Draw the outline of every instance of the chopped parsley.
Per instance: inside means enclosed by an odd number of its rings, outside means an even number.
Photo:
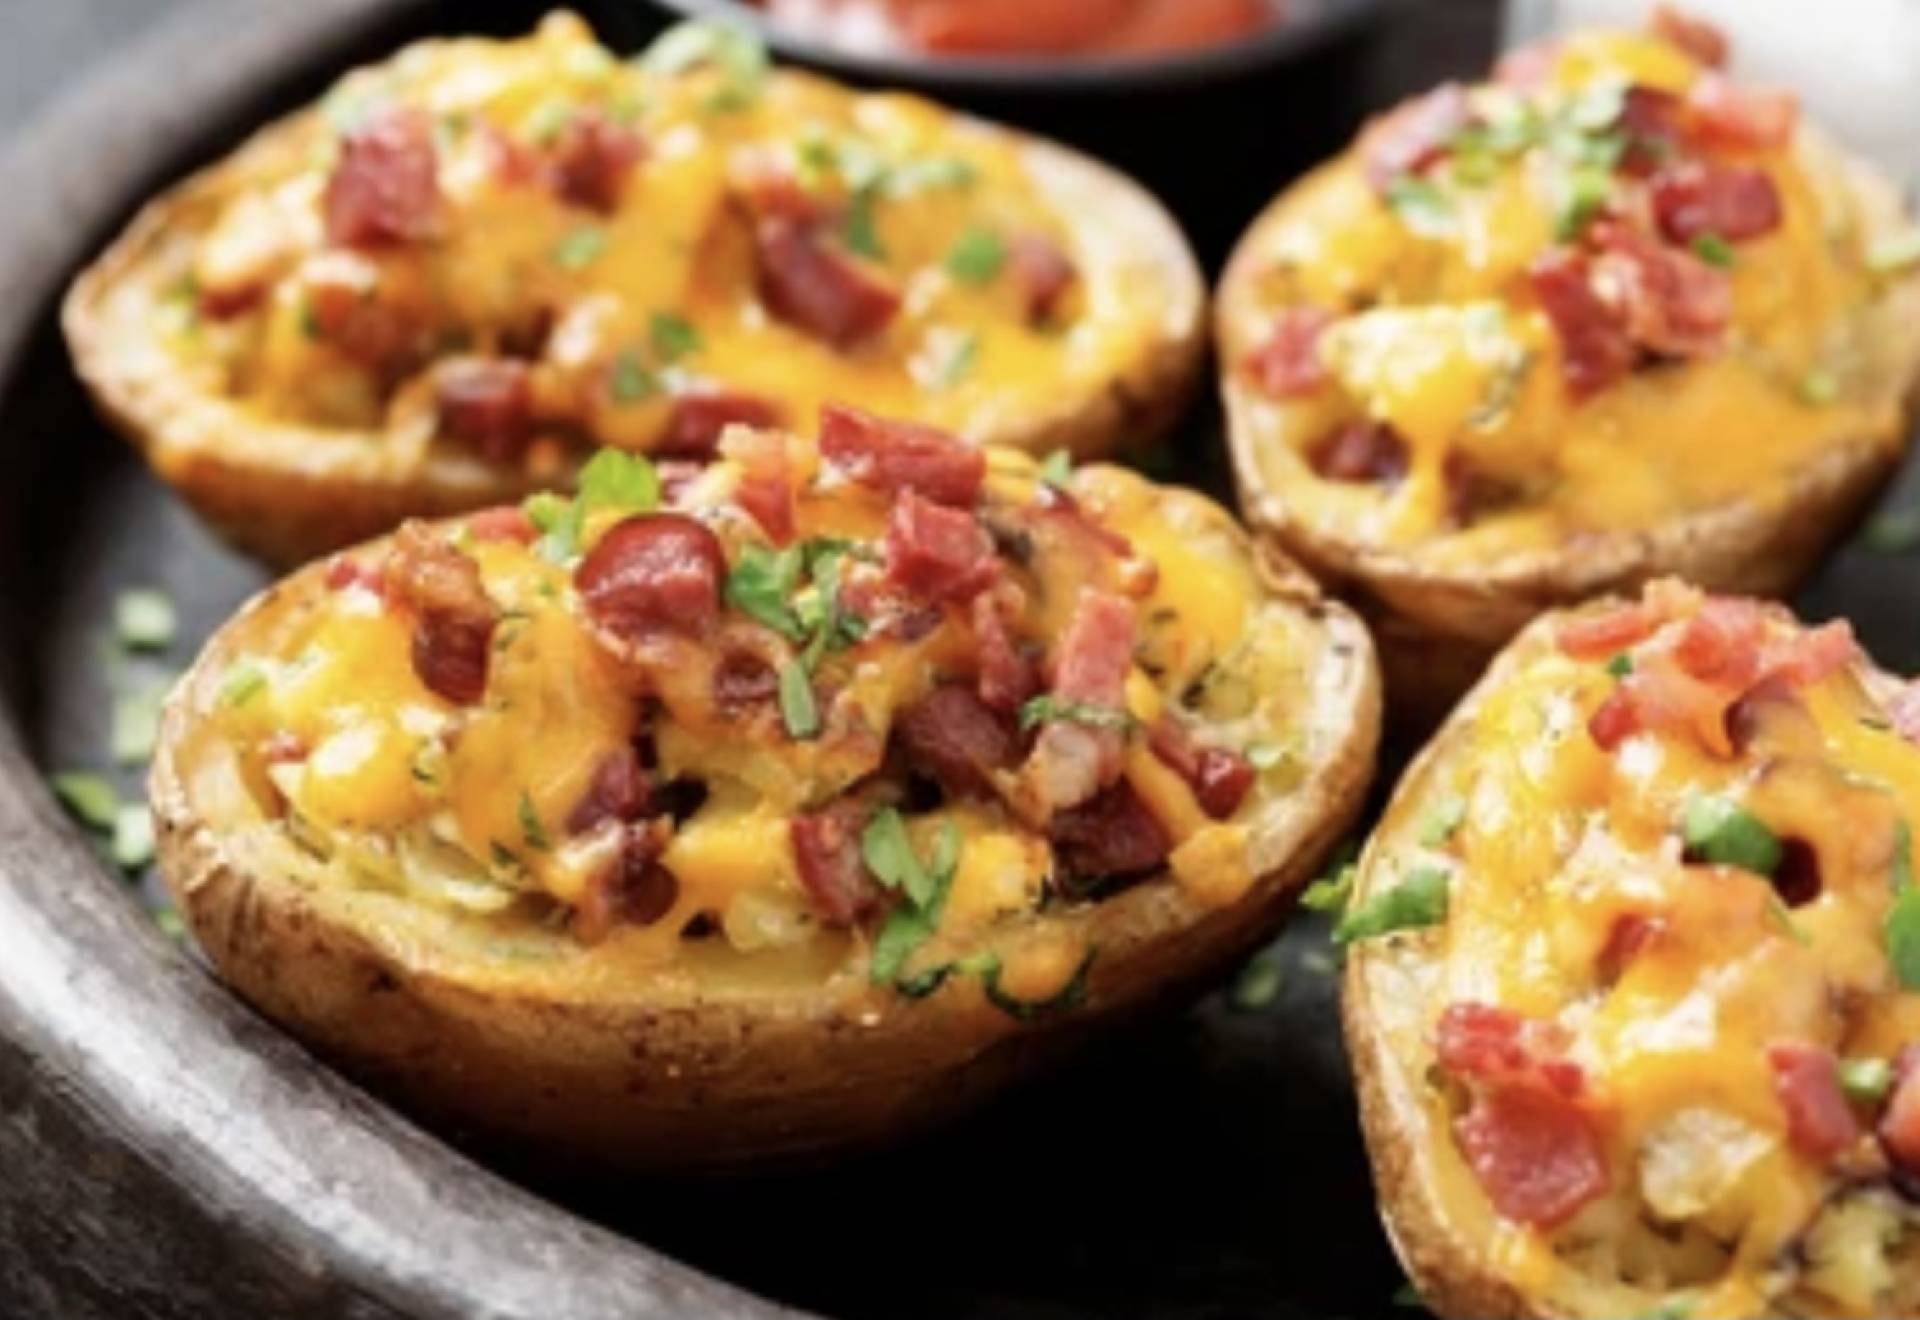
[[[573,272],[581,271],[598,259],[606,245],[608,239],[603,228],[586,224],[573,230],[559,240],[551,250],[551,260],[561,269]]]
[[[62,804],[79,822],[93,830],[102,832],[114,829],[121,806],[118,792],[105,777],[91,772],[65,772],[53,776],[50,782],[52,789]]]
[[[137,766],[149,760],[156,742],[162,710],[170,684],[162,678],[116,694],[111,709],[109,736],[109,751],[115,763],[124,766]]]
[[[1581,165],[1571,170],[1566,177],[1556,213],[1555,228],[1557,237],[1564,241],[1576,238],[1607,204],[1612,195],[1613,183],[1609,169],[1593,165]]]
[[[163,651],[172,643],[177,633],[177,615],[171,599],[163,592],[149,588],[136,588],[123,591],[116,597],[114,611],[116,631],[121,644],[129,650],[142,651]]]
[[[1332,933],[1335,943],[1345,945],[1400,931],[1432,927],[1444,921],[1448,912],[1450,872],[1438,867],[1418,867],[1409,873],[1395,886],[1373,895],[1357,907],[1350,907]]]
[[[1705,233],[1699,235],[1693,240],[1692,247],[1695,254],[1710,265],[1724,269],[1733,267],[1735,260],[1735,253],[1730,243],[1718,233]]]
[[[1914,884],[1911,827],[1903,819],[1897,828],[1894,854],[1890,869],[1890,882],[1895,892],[1895,899],[1885,921],[1883,932],[1888,957],[1899,983],[1905,990],[1920,990],[1920,888]]]
[[[660,360],[668,365],[700,350],[702,342],[696,326],[683,317],[669,312],[656,312],[651,319],[650,334],[653,347]]]
[[[1464,822],[1467,814],[1467,803],[1463,797],[1456,795],[1447,798],[1436,806],[1423,823],[1418,837],[1421,844],[1428,847],[1440,847],[1449,841]]]
[[[958,338],[937,372],[934,383],[939,389],[951,388],[959,384],[971,374],[977,362],[981,342],[977,334],[968,332]]]
[[[1019,714],[1020,727],[1025,731],[1045,722],[1068,722],[1099,728],[1131,729],[1139,722],[1130,712],[1122,708],[1099,703],[1064,701],[1051,694],[1043,694],[1030,699],[1022,705]]]
[[[1249,745],[1245,750],[1244,754],[1248,762],[1255,770],[1263,772],[1271,770],[1285,762],[1288,753],[1279,744],[1262,742]]]
[[[1623,679],[1631,675],[1634,670],[1634,662],[1632,656],[1628,653],[1623,651],[1610,658],[1605,665],[1606,672],[1617,679]]]
[[[805,630],[793,611],[790,601],[798,585],[803,565],[802,548],[793,546],[776,552],[763,544],[751,543],[744,547],[725,584],[725,596],[728,603],[797,644],[805,639]]]
[[[549,851],[553,845],[529,793],[523,789],[519,798],[517,812],[523,839],[527,846],[536,851]]]
[[[974,226],[962,233],[948,253],[945,262],[945,269],[954,279],[969,285],[982,286],[990,283],[999,275],[1005,264],[1007,254],[1004,243],[994,231],[982,226]]]
[[[541,535],[534,551],[549,562],[563,566],[578,555],[588,513],[606,508],[622,512],[647,512],[658,506],[660,487],[657,471],[646,457],[611,448],[602,449],[583,465],[578,477],[578,495],[571,500],[550,492],[539,492],[523,501],[522,508]]]
[[[609,395],[617,404],[629,404],[641,401],[658,393],[661,387],[658,380],[636,350],[626,348],[615,357],[608,378]]]
[[[924,862],[914,848],[899,812],[890,806],[875,814],[861,834],[862,858],[881,885],[899,892],[903,898],[889,913],[877,935],[870,959],[869,977],[875,984],[896,983],[911,997],[920,998],[936,989],[954,969],[950,966],[938,968],[902,982],[900,974],[907,959],[934,933],[957,870],[961,835],[951,821],[943,822],[931,856]]]
[[[797,661],[787,661],[778,670],[778,699],[784,725],[789,736],[796,740],[808,740],[817,736],[820,730],[820,717],[810,675],[805,666]]]
[[[1064,488],[1071,482],[1072,462],[1070,453],[1064,449],[1056,449],[1049,453],[1039,466],[1039,474],[1042,481],[1057,488]]]
[[[1688,860],[1736,867],[1770,878],[1780,865],[1784,851],[1779,838],[1759,819],[1729,799],[1708,796],[1692,799],[1683,811],[1681,830]]]

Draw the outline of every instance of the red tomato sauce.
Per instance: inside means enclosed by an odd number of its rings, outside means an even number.
[[[1153,54],[1223,44],[1284,20],[1286,0],[757,0],[775,18],[836,45],[895,46],[937,54],[982,56]]]

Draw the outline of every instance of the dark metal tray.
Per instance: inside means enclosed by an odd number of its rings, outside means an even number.
[[[1324,926],[1302,920],[1278,946],[1279,992],[1254,1008],[1219,994],[920,1144],[803,1175],[696,1183],[631,1182],[588,1189],[511,1182],[480,1167],[342,1081],[217,987],[63,818],[42,786],[48,770],[104,764],[113,669],[105,659],[113,595],[126,585],[164,586],[182,606],[185,629],[173,665],[262,578],[214,543],[94,418],[67,365],[51,316],[63,280],[157,182],[230,145],[266,113],[297,103],[343,66],[438,25],[524,27],[534,6],[433,4],[424,0],[230,0],[183,14],[65,100],[0,166],[0,365],[0,768],[0,1169],[0,1314],[74,1317],[537,1316],[770,1316],[786,1306],[852,1317],[1392,1316],[1401,1276],[1379,1230],[1340,1050]],[[1920,584],[1914,561],[1848,550],[1799,603],[1813,614],[1849,613],[1886,663],[1912,668],[1920,643],[1905,603]],[[1449,0],[1373,76],[1400,85],[1443,74],[1452,46],[1465,72],[1489,28],[1491,5]],[[1202,412],[1180,444],[1179,475],[1218,482],[1217,421]]]

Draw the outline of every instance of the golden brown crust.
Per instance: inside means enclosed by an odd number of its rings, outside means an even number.
[[[1188,991],[1222,973],[1266,936],[1357,815],[1371,777],[1380,719],[1379,678],[1365,629],[1293,567],[1252,545],[1274,598],[1294,604],[1325,640],[1302,694],[1318,761],[1262,827],[1263,856],[1280,859],[1237,904],[1207,909],[1170,881],[1150,881],[1066,918],[1095,950],[1084,1008],[1024,1028],[984,1000],[972,979],[957,979],[918,1002],[841,977],[800,993],[711,993],[685,974],[644,984],[588,980],[585,953],[567,970],[517,969],[469,954],[404,898],[304,880],[293,845],[277,822],[227,820],[214,807],[222,744],[205,742],[205,721],[193,708],[261,621],[321,586],[318,568],[306,570],[258,597],[212,641],[169,703],[151,781],[162,869],[187,921],[223,976],[250,1002],[356,1074],[429,1117],[591,1168],[735,1166],[893,1138],[960,1110],[1107,1023]]]
[[[1300,515],[1296,501],[1311,497],[1311,488],[1287,489],[1270,482],[1260,454],[1274,445],[1298,448],[1298,437],[1271,423],[1237,366],[1254,345],[1258,275],[1272,234],[1311,177],[1272,202],[1242,238],[1223,274],[1214,318],[1230,449],[1243,514],[1365,617],[1379,644],[1393,721],[1410,732],[1424,732],[1438,722],[1508,640],[1541,611],[1611,592],[1629,592],[1652,578],[1672,574],[1713,590],[1765,596],[1786,595],[1808,575],[1896,470],[1903,455],[1911,401],[1920,387],[1920,277],[1907,279],[1887,297],[1878,321],[1890,346],[1885,359],[1904,364],[1885,390],[1900,411],[1895,433],[1835,434],[1816,460],[1790,477],[1784,499],[1749,498],[1634,532],[1590,534],[1547,548],[1466,567],[1437,567],[1416,549],[1398,550],[1325,535]],[[1803,128],[1801,150],[1844,179],[1883,233],[1906,224],[1897,193],[1876,173]]]
[[[233,155],[204,169],[157,197],[73,284],[63,305],[62,324],[77,371],[106,417],[218,532],[239,548],[278,567],[288,567],[388,530],[406,516],[441,516],[515,499],[536,488],[570,482],[571,470],[533,477],[491,465],[428,437],[311,426],[265,418],[212,392],[153,342],[153,309],[188,269],[192,243],[231,198],[282,162],[305,157],[324,130],[320,111],[310,108],[268,126]],[[1093,258],[1090,277],[1126,270],[1128,279],[1158,285],[1159,329],[1112,378],[1086,389],[1063,389],[1054,407],[1042,413],[996,419],[992,430],[968,438],[1043,454],[1060,447],[1085,460],[1153,441],[1179,417],[1197,384],[1204,345],[1206,286],[1181,229],[1160,203],[1131,179],[1067,147],[981,123],[979,131],[1015,139],[1032,180]]]

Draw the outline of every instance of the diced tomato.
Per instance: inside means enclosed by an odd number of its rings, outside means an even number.
[[[645,154],[645,143],[634,129],[611,121],[596,108],[588,107],[576,111],[569,119],[554,149],[555,185],[565,201],[609,215],[618,208],[629,173]]]
[[[878,905],[881,891],[862,859],[859,837],[867,810],[855,800],[844,799],[822,812],[796,816],[791,820],[789,830],[799,877],[810,899],[829,925],[850,926]]]
[[[819,447],[822,457],[857,483],[895,494],[910,490],[937,503],[967,507],[976,500],[986,472],[985,455],[978,447],[942,431],[916,423],[883,419],[847,406],[829,404],[821,409]]]
[[[1125,681],[1131,669],[1135,630],[1135,607],[1124,597],[1092,589],[1082,589],[1060,644],[1053,685],[1054,694],[1064,702],[1101,704],[1118,709],[1124,704]]]
[[[1405,440],[1388,424],[1370,419],[1359,419],[1339,426],[1311,447],[1306,456],[1309,466],[1316,474],[1329,481],[1393,485],[1404,478],[1410,466],[1410,455]]]
[[[813,226],[778,217],[761,220],[755,227],[758,286],[762,300],[772,315],[837,348],[847,349],[885,329],[899,309],[900,294],[886,282],[822,240]]]
[[[1624,378],[1634,364],[1636,353],[1621,316],[1597,295],[1591,283],[1592,269],[1586,257],[1573,251],[1556,249],[1537,260],[1530,273],[1530,283],[1561,345],[1562,376],[1571,395],[1577,399],[1588,397]]]
[[[1712,266],[1690,252],[1668,247],[1627,225],[1605,222],[1595,225],[1591,239],[1598,251],[1592,266],[1591,285],[1598,298],[1622,317],[1630,341],[1661,356],[1700,357],[1717,353],[1732,317],[1732,288],[1726,272]]]
[[[1225,819],[1232,816],[1251,789],[1257,777],[1254,767],[1241,755],[1228,749],[1201,745],[1195,742],[1187,730],[1170,717],[1164,716],[1152,728],[1149,739],[1150,750],[1189,784],[1203,810],[1214,819]]]
[[[1683,50],[1700,63],[1713,68],[1724,67],[1730,54],[1730,44],[1724,32],[1717,26],[1669,4],[1656,4],[1648,25],[1653,33]]]
[[[682,513],[657,512],[631,516],[608,530],[577,567],[574,578],[590,620],[599,628],[621,640],[632,640],[653,632],[672,631],[697,634],[709,628],[717,616],[726,564],[719,540],[706,525]]]
[[[1377,190],[1384,191],[1400,176],[1420,172],[1446,155],[1453,137],[1472,120],[1472,111],[1465,87],[1449,82],[1421,96],[1406,101],[1368,125],[1361,135],[1359,149],[1366,176]]]
[[[480,511],[469,516],[467,520],[468,529],[477,542],[509,542],[530,543],[537,536],[537,528],[519,505],[506,505]]]
[[[1758,679],[1767,632],[1766,612],[1757,601],[1741,598],[1712,597],[1705,601],[1683,628],[1673,650],[1674,660],[1691,676],[1704,682],[1746,690]]]
[[[387,596],[415,613],[410,660],[417,676],[429,690],[458,705],[478,704],[485,694],[493,634],[498,622],[498,611],[486,593],[477,562],[424,524],[410,521],[399,529],[385,569]]]
[[[569,814],[566,824],[568,832],[575,835],[588,833],[607,821],[635,822],[646,814],[650,798],[648,778],[637,752],[630,746],[626,746],[603,757],[586,794]]]
[[[1767,1047],[1767,1056],[1773,1071],[1775,1093],[1786,1115],[1789,1142],[1798,1152],[1818,1160],[1828,1160],[1854,1143],[1859,1133],[1851,1108],[1839,1084],[1835,1055],[1824,1047],[1800,1041],[1775,1041]]]
[[[665,430],[655,452],[663,456],[708,459],[715,453],[721,435],[728,426],[736,424],[759,428],[777,426],[782,420],[780,405],[761,396],[738,391],[700,390],[676,396]]]
[[[513,461],[522,455],[532,435],[533,401],[528,364],[512,358],[464,357],[446,360],[435,372],[441,434],[468,446],[487,461],[499,463]]]
[[[1013,712],[1039,691],[1040,681],[1036,665],[1016,647],[1005,617],[1002,590],[993,590],[976,597],[972,607],[972,618],[979,661],[978,691],[981,698],[990,708],[1007,713]]]
[[[1556,641],[1563,652],[1576,659],[1586,660],[1608,659],[1653,635],[1665,620],[1665,613],[1652,602],[1637,601],[1602,611],[1581,613],[1561,623],[1556,633]]]
[[[1777,150],[1790,144],[1798,123],[1799,108],[1797,98],[1787,90],[1742,86],[1716,74],[1709,74],[1695,83],[1687,98],[1687,121],[1692,135],[1710,145],[1735,150]]]
[[[1245,367],[1263,393],[1276,398],[1295,398],[1312,394],[1323,388],[1331,378],[1318,350],[1321,336],[1337,320],[1330,312],[1315,306],[1303,305],[1285,309],[1275,320],[1265,340],[1246,357]]]
[[[925,600],[966,602],[991,584],[999,568],[991,539],[971,513],[930,502],[909,489],[894,503],[886,539],[886,568],[889,581]]]
[[[337,245],[367,248],[418,242],[436,235],[442,210],[432,126],[426,115],[415,108],[395,106],[376,111],[341,141],[340,158],[328,180],[323,201],[327,239]]]
[[[1469,1112],[1454,1124],[1463,1155],[1497,1211],[1507,1219],[1544,1229],[1560,1225],[1605,1191],[1610,1182],[1604,1149],[1591,1117],[1577,1103],[1552,1092],[1524,1086],[1497,1086],[1476,1097]]]
[[[1039,324],[1050,321],[1058,311],[1060,303],[1078,278],[1074,265],[1057,243],[1042,234],[1025,233],[1016,236],[1009,244],[1009,266],[1025,303],[1028,322]]]
[[[971,689],[959,684],[944,684],[902,713],[893,731],[910,769],[937,782],[949,797],[993,796],[992,772],[1010,768],[1018,760],[1018,743],[1007,716],[990,709]]]
[[[1903,1171],[1920,1174],[1920,1049],[1910,1044],[1900,1052],[1895,1065],[1896,1082],[1890,1099],[1877,1124],[1877,1136],[1888,1155]]]
[[[1070,884],[1086,888],[1091,882],[1145,875],[1163,864],[1173,845],[1165,829],[1129,784],[1120,780],[1085,802],[1052,815],[1048,833],[1059,867]]]
[[[1684,245],[1709,234],[1734,243],[1754,239],[1776,230],[1782,222],[1783,210],[1778,190],[1769,172],[1755,167],[1723,165],[1698,160],[1679,163],[1655,174],[1650,184],[1655,217],[1667,239]]]

